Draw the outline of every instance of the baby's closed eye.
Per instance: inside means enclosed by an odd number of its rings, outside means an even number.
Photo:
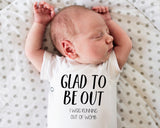
[[[94,38],[98,39],[103,37],[104,33],[102,32],[99,33],[94,36]]]
[[[104,31],[100,32],[93,37],[97,39],[101,38],[106,34],[110,35],[110,33],[107,29],[106,31],[102,32]]]

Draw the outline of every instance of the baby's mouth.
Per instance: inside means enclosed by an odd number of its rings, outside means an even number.
[[[112,46],[108,51],[108,53],[112,52],[113,48]]]

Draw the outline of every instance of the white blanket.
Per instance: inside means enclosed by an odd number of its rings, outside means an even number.
[[[117,94],[118,128],[160,128],[160,21],[160,0],[150,0],[146,1],[142,0],[46,0],[46,2],[54,4],[57,10],[66,6],[75,4],[82,5],[89,7],[97,5],[106,5],[110,7],[112,17],[128,34],[131,38],[133,43],[133,48],[127,62],[124,67],[119,80],[117,84],[118,88]],[[0,0],[0,128],[47,128],[47,96],[49,88],[49,83],[45,81],[40,80],[39,74],[27,59],[24,52],[25,39],[33,21],[33,4],[36,0]],[[44,39],[44,48],[49,51],[55,52],[49,37],[49,29],[47,29]]]

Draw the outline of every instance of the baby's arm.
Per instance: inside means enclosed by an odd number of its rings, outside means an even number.
[[[37,1],[34,5],[34,22],[28,34],[25,45],[25,52],[27,57],[32,63],[39,72],[40,72],[43,59],[44,50],[41,49],[42,45],[43,38],[44,34],[47,24],[51,21],[55,14],[54,12],[54,8],[46,3],[44,2],[40,2],[38,6]]]
[[[97,7],[93,7],[92,9],[98,13],[101,14],[105,21],[110,31],[110,34],[113,36],[114,40],[114,45],[115,45],[114,49],[118,62],[120,69],[121,69],[127,60],[129,54],[132,47],[132,43],[130,39],[124,30],[117,24],[112,20],[109,12],[108,7],[103,7],[99,6]]]

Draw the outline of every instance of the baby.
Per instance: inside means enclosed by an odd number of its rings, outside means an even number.
[[[41,71],[41,79],[48,80],[50,83],[51,89],[49,93],[48,108],[48,128],[117,128],[116,101],[116,83],[122,68],[125,63],[126,62],[132,46],[132,42],[125,32],[111,18],[108,8],[99,6],[91,8],[92,10],[79,6],[72,6],[64,8],[56,15],[52,6],[44,2],[34,3],[34,22],[28,35],[26,40],[25,49],[26,55],[38,71]],[[63,56],[54,55],[41,49],[44,34],[46,27],[51,20],[51,37],[54,45]]]

